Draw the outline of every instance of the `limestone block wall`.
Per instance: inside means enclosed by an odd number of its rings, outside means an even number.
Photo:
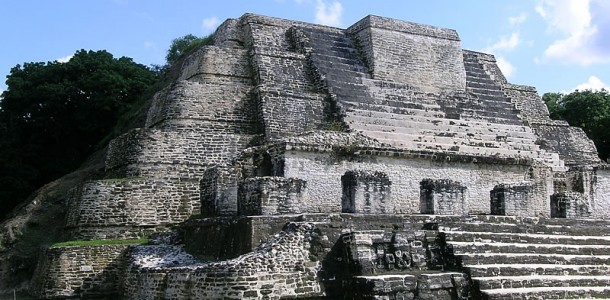
[[[247,179],[239,185],[238,204],[239,214],[244,215],[261,215],[294,214],[302,212],[300,207],[304,200],[303,195],[306,188],[306,182],[302,180],[294,178],[276,177],[257,177]]]
[[[452,91],[465,91],[466,81],[461,46],[458,34],[453,30],[408,22],[373,16],[367,16],[346,30],[357,38],[374,78],[378,79],[403,83],[427,92]]]
[[[257,92],[260,102],[260,109],[264,125],[266,138],[273,140],[279,139],[286,136],[300,134],[318,128],[323,124],[325,117],[325,110],[326,104],[323,95],[314,93],[303,94],[287,90],[276,89],[272,89],[265,87],[258,87]]]
[[[206,216],[236,215],[238,211],[237,199],[238,195],[239,175],[237,169],[230,167],[220,167],[216,166],[206,170],[201,181],[201,215]]]
[[[200,213],[199,188],[199,180],[173,182],[164,180],[144,179],[130,179],[128,180],[100,180],[87,182],[78,188],[75,192],[69,203],[66,225],[69,228],[105,227],[123,227],[128,226],[151,227],[178,223],[185,220],[189,217]],[[115,238],[110,235],[104,238]]]
[[[240,47],[243,45],[243,41],[239,25],[239,19],[227,19],[219,26],[214,34],[214,44],[219,46],[228,47]]]
[[[255,127],[256,107],[251,94],[251,87],[230,81],[223,84],[206,82],[190,81],[183,80],[172,85],[170,90],[163,94],[155,96],[155,100],[152,105],[147,118],[147,127],[156,126],[167,127],[169,124],[158,124],[162,121],[169,123],[183,119],[190,119],[194,122],[201,121],[223,122],[226,129],[235,132],[251,132]]]
[[[35,276],[32,280],[30,288],[33,295],[37,297],[46,299],[53,298],[77,298],[86,299],[108,297],[117,297],[119,293],[119,279],[123,272],[123,266],[125,262],[128,245],[102,245],[98,246],[60,247],[51,247],[44,250],[40,257]]]
[[[586,135],[582,129],[569,126],[566,122],[551,120],[543,123],[533,123],[531,126],[539,137],[539,143],[541,148],[550,151],[558,153],[561,159],[564,160],[566,165],[585,165],[598,164],[602,161],[598,157],[596,148],[594,144]]]
[[[321,262],[310,260],[309,252],[313,226],[309,224],[293,224],[274,238],[258,247],[255,251],[230,260],[206,263],[198,262],[174,246],[158,246],[136,247],[130,260],[130,264],[126,274],[123,296],[127,299],[227,299],[273,299],[322,296],[321,284],[315,278]]]
[[[528,203],[535,202],[533,190],[535,186],[528,184],[520,184],[516,185],[504,184],[500,184],[491,191],[490,205],[492,209],[491,214],[495,215],[518,216],[528,215],[527,208],[528,210]]]
[[[420,183],[420,213],[426,214],[449,215],[462,215],[467,213],[467,207],[465,201],[465,192],[468,188],[464,185],[462,183],[447,179],[433,179],[425,178]]]
[[[515,106],[519,111],[524,121],[531,123],[549,121],[549,114],[548,109],[534,87],[525,86],[506,83],[503,85],[503,89],[507,96],[510,97]]]
[[[514,184],[531,183],[535,185],[533,193],[536,201],[528,202],[523,209],[527,216],[547,216],[549,212],[549,198],[552,192],[552,177],[550,171],[543,167],[533,168],[526,164],[504,164],[465,162],[446,160],[433,160],[435,157],[420,158],[416,155],[395,158],[392,154],[377,157],[364,154],[344,159],[338,159],[331,153],[302,152],[288,149],[285,154],[284,176],[298,178],[307,182],[302,212],[340,212],[342,208],[341,204],[342,188],[341,177],[349,171],[357,170],[375,172],[380,164],[392,183],[388,213],[420,213],[420,202],[421,182],[425,179],[450,180],[463,183],[466,188],[464,192],[465,213],[474,214],[490,214],[490,193],[497,184]]]
[[[311,79],[309,75],[307,58],[304,54],[295,52],[287,36],[290,27],[296,24],[307,26],[314,26],[316,25],[251,15],[246,15],[241,18],[246,46],[251,48],[251,59],[255,81],[257,85],[257,98],[259,102],[259,114],[265,129],[265,135],[267,139],[274,140],[287,136],[298,134],[320,127],[325,118],[326,100],[327,95],[320,92]]]
[[[247,50],[243,48],[229,47],[221,47],[213,45],[203,47],[199,48],[196,52],[185,59],[181,67],[181,73],[177,81],[188,80],[197,75],[206,75],[225,76],[237,79],[251,80],[252,76],[252,72],[248,55]]]
[[[204,169],[214,164],[225,164],[237,156],[241,149],[245,149],[255,135],[229,133],[222,129],[215,130],[202,124],[189,126],[185,124],[181,130],[174,130],[170,131],[153,128],[149,129],[138,128],[116,138],[110,143],[106,161],[106,171],[119,173],[124,176],[161,177],[184,177],[197,178],[201,176]]]
[[[342,187],[342,212],[351,213],[385,213],[389,210],[388,206],[391,190],[391,182],[385,173],[381,172],[348,171],[341,177]]]
[[[610,170],[607,168],[598,168],[595,173],[595,179],[593,185],[593,200],[591,204],[591,217],[597,218],[610,219]]]

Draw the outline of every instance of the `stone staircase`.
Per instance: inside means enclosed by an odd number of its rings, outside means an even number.
[[[481,299],[610,299],[610,226],[610,222],[597,220],[552,219],[487,216],[469,217],[466,222],[444,223],[439,226],[439,231],[444,232],[446,241],[453,253],[479,289]]]
[[[557,154],[544,151],[536,143],[536,136],[530,127],[524,125],[517,109],[501,88],[486,72],[483,65],[473,53],[465,52],[464,61],[467,79],[467,87],[465,91],[459,91],[452,94],[438,94],[424,93],[404,84],[372,79],[367,67],[362,61],[351,38],[342,31],[314,28],[299,28],[308,39],[305,43],[310,51],[310,59],[328,92],[334,97],[346,123],[352,131],[360,132],[381,142],[402,149],[421,151],[439,151],[480,156],[527,158],[542,161],[558,170],[565,167]]]

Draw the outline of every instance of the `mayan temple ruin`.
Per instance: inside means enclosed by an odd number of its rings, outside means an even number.
[[[610,298],[610,170],[582,130],[551,118],[535,88],[508,83],[492,55],[463,49],[455,30],[369,15],[346,29],[248,14],[225,21],[215,32],[212,44],[201,47],[175,65],[178,79],[153,95],[145,127],[133,129],[110,142],[105,162],[105,179],[87,181],[71,190],[65,231],[71,240],[105,240],[150,237],[148,245],[56,246],[44,249],[29,290],[38,298],[173,299],[543,299]]]

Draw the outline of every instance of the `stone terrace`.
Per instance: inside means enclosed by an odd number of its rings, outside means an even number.
[[[292,36],[299,48],[307,53],[310,63],[317,72],[322,85],[331,94],[350,129],[364,134],[395,147],[404,149],[460,153],[481,156],[490,156],[532,158],[550,165],[559,170],[563,169],[563,163],[557,154],[545,151],[536,144],[537,137],[533,131],[523,123],[514,104],[502,90],[502,86],[495,81],[480,61],[482,57],[488,60],[488,55],[465,51],[464,58],[467,86],[466,91],[456,91],[448,93],[427,93],[405,84],[388,80],[372,79],[371,75],[351,37],[343,31],[316,28],[292,27]]]
[[[215,32],[213,45],[201,46],[175,66],[178,78],[153,96],[145,125],[125,133],[109,143],[104,179],[85,182],[70,193],[65,230],[70,239],[130,239],[161,231],[147,246],[51,247],[43,253],[31,288],[39,298],[88,297],[121,297],[129,299],[276,299],[325,297],[331,299],[549,299],[610,297],[610,168],[597,158],[595,147],[582,130],[549,118],[548,110],[534,88],[507,83],[492,55],[462,49],[458,34],[454,30],[368,15],[347,30],[250,14],[238,18],[225,21]]]
[[[508,217],[482,217],[466,218],[466,222],[457,223],[447,222],[439,223],[439,230],[445,234],[446,241],[453,253],[461,262],[463,267],[478,288],[482,299],[528,299],[607,298],[610,293],[610,230],[607,221],[526,218]]]

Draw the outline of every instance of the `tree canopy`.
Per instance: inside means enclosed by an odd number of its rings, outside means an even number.
[[[87,156],[93,152],[100,141],[111,132],[120,115],[131,109],[132,105],[149,89],[156,80],[156,73],[126,57],[114,58],[112,54],[105,51],[90,51],[80,50],[67,62],[33,62],[13,67],[7,77],[7,89],[0,97],[0,200],[3,205],[1,216],[43,184],[72,170],[79,166]]]
[[[176,62],[180,58],[194,49],[199,45],[208,44],[212,42],[212,36],[202,37],[198,37],[192,34],[187,34],[187,35],[174,39],[171,44],[167,52],[166,59],[167,66]]]
[[[588,90],[582,91],[577,90],[569,94],[553,93],[546,93],[542,97],[549,110],[551,118],[563,120],[567,121],[570,125],[582,128],[588,136],[595,144],[599,155],[603,160],[607,160],[610,156],[610,95],[607,90],[595,91]]]

